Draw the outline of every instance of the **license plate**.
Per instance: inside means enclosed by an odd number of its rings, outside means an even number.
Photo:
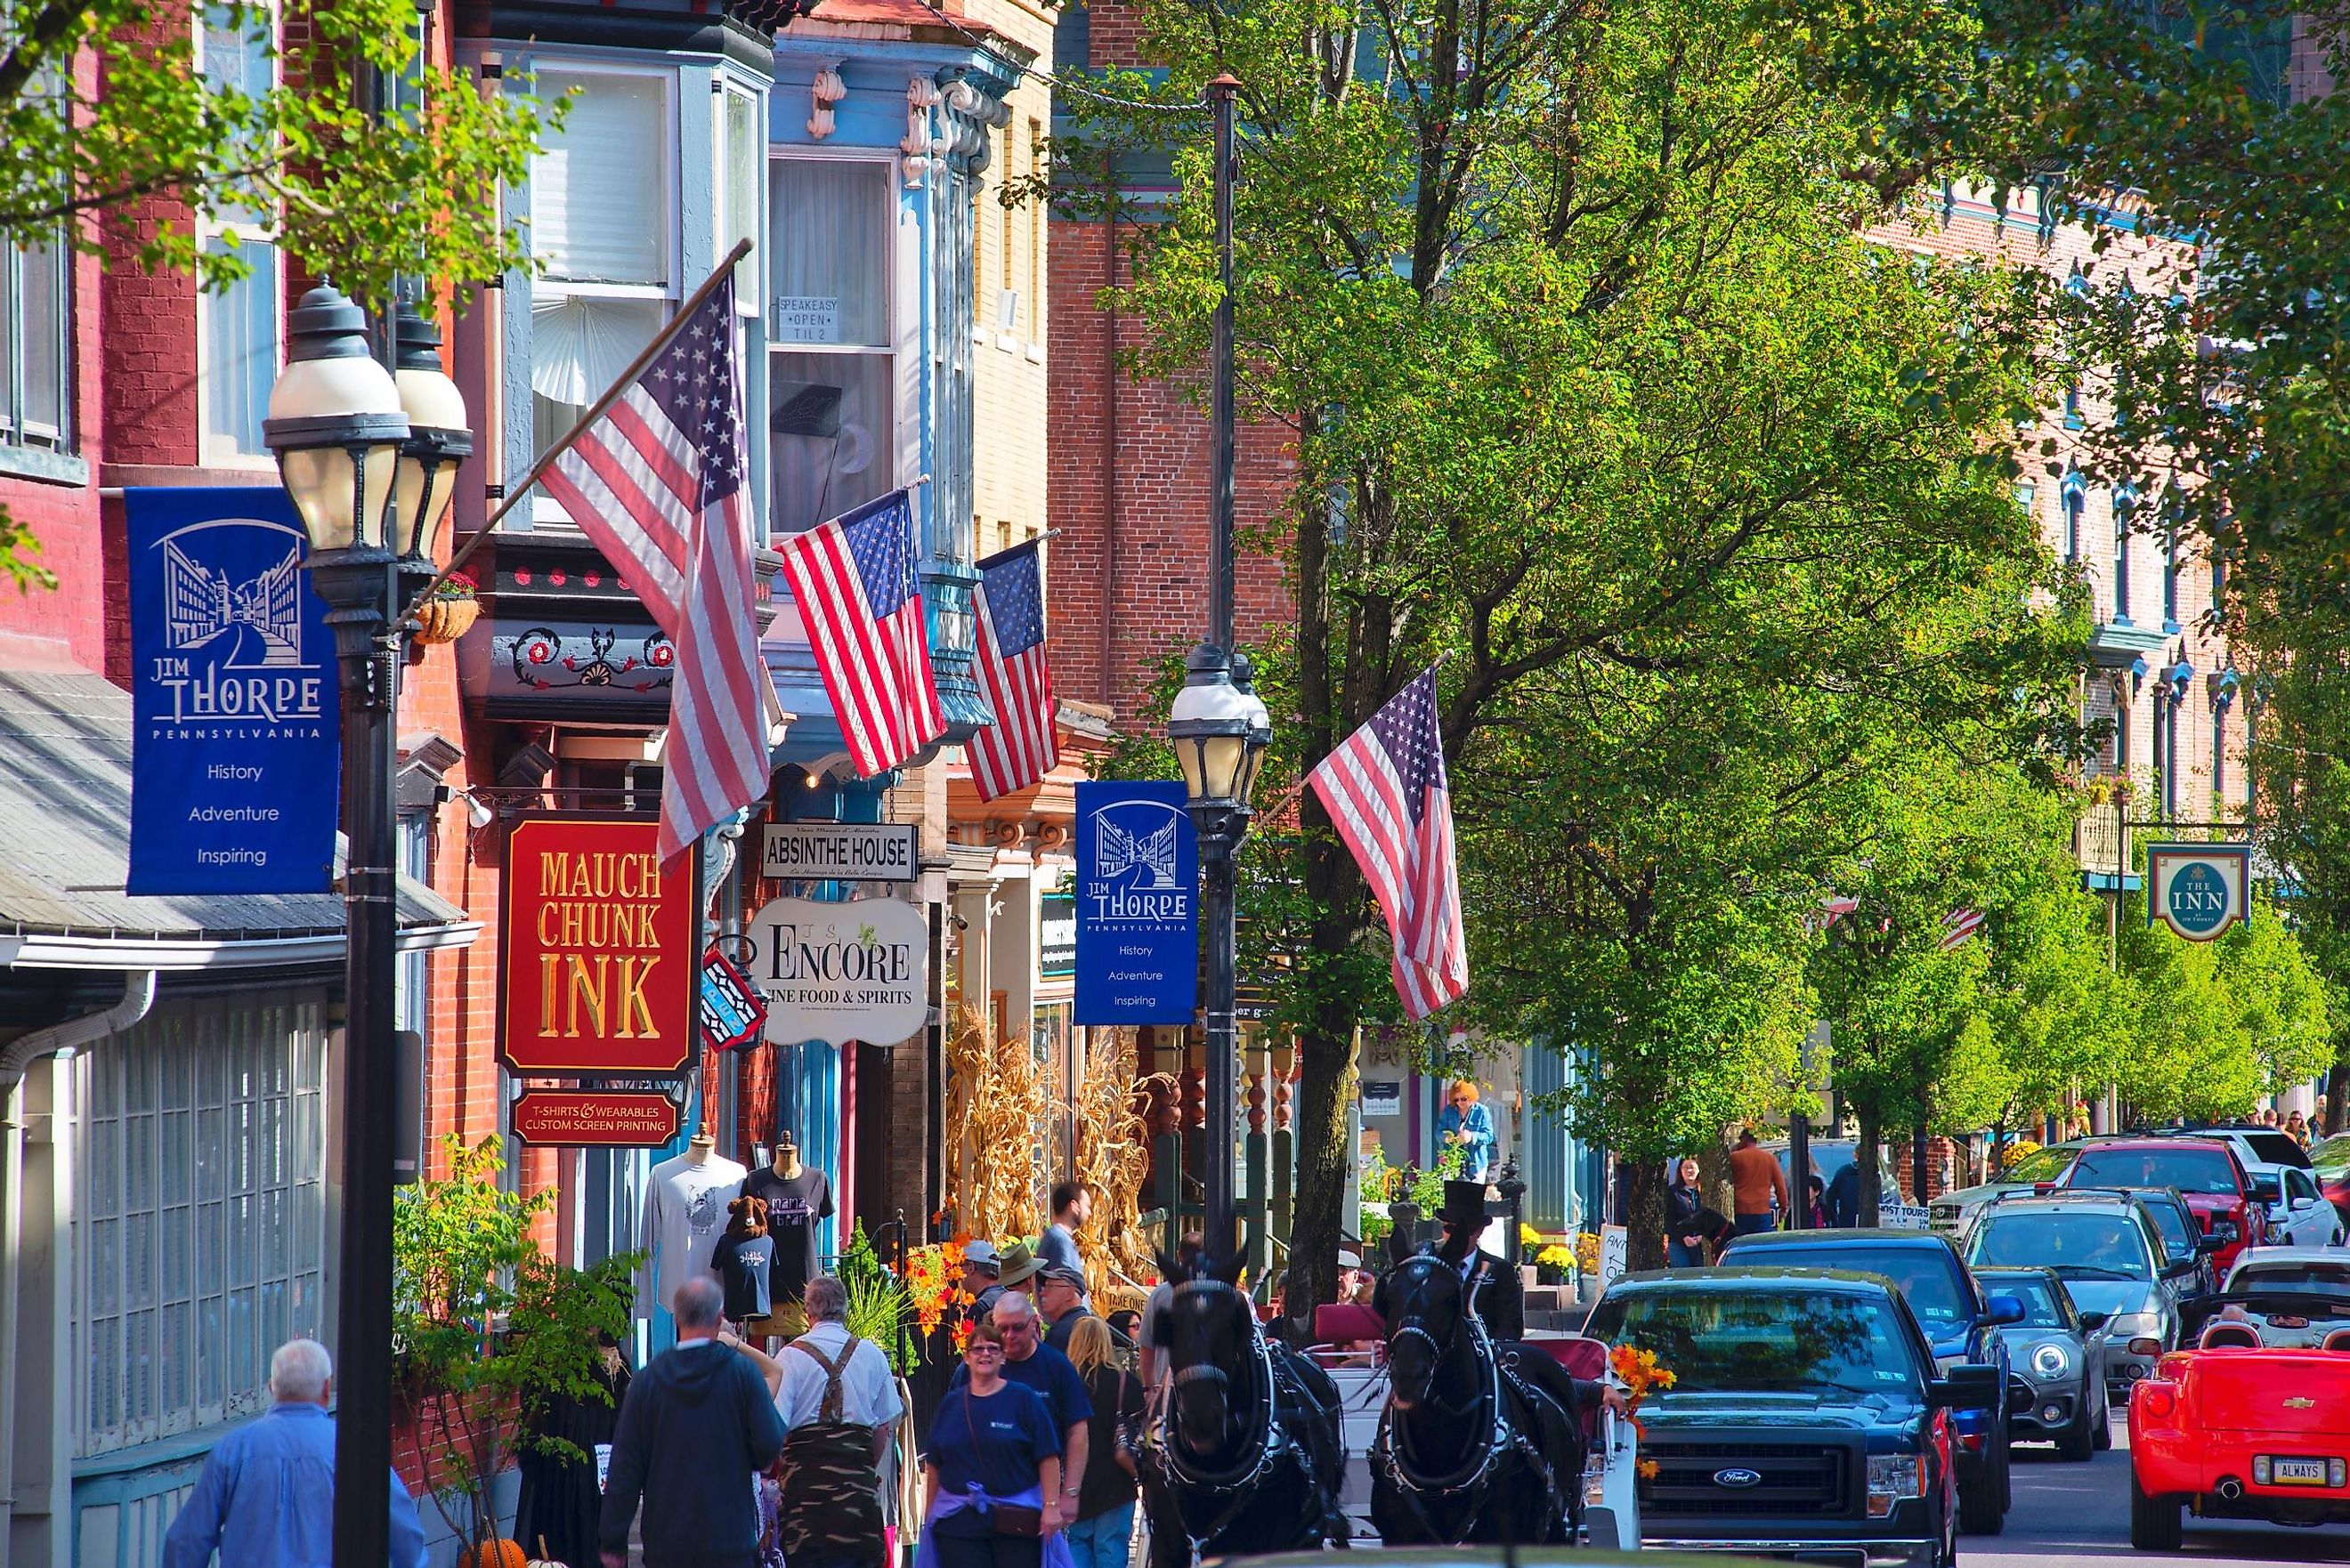
[[[2271,1466],[2273,1484],[2325,1486],[2327,1463],[2321,1459],[2273,1459]]]

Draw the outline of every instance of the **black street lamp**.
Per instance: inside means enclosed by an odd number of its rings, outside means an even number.
[[[398,1054],[394,1041],[397,940],[394,739],[400,578],[428,569],[435,534],[449,507],[457,463],[470,447],[462,397],[425,356],[432,343],[425,327],[414,363],[403,358],[398,379],[371,356],[361,308],[332,287],[312,288],[290,315],[288,363],[273,389],[264,432],[310,541],[305,566],[328,610],[339,666],[347,954],[338,1341],[334,1562],[371,1568],[388,1560],[387,1480],[391,1463],[392,1199]]]

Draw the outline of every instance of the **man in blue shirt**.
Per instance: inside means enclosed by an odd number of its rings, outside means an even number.
[[[233,1431],[212,1449],[198,1480],[165,1534],[160,1568],[204,1568],[217,1549],[224,1568],[331,1568],[336,1429],[330,1416],[331,1363],[327,1350],[316,1341],[299,1338],[278,1347],[272,1356],[268,1384],[275,1403],[268,1414]],[[390,1473],[390,1568],[424,1568],[424,1542],[419,1513],[404,1482],[395,1470]]]

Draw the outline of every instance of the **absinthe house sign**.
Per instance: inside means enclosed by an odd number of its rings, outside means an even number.
[[[818,1040],[837,1045],[853,1041],[892,1046],[918,1033],[928,1021],[929,924],[921,907],[889,898],[831,902],[786,898],[772,900],[758,910],[746,931],[751,949],[742,968],[768,1002],[764,1037],[780,1044]]]

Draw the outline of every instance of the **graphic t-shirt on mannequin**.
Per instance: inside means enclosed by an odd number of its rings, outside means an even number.
[[[775,1243],[771,1273],[771,1294],[777,1303],[801,1301],[807,1281],[819,1272],[816,1236],[816,1223],[835,1214],[834,1201],[828,1179],[821,1170],[804,1165],[796,1175],[786,1177],[767,1167],[751,1172],[742,1184],[742,1194],[767,1201],[769,1234]]]
[[[743,1165],[712,1153],[697,1163],[689,1153],[655,1166],[647,1183],[638,1245],[648,1256],[637,1278],[636,1315],[650,1319],[653,1307],[669,1308],[671,1296],[683,1282],[707,1273],[719,1239],[726,1228],[728,1201],[737,1194],[746,1172]]]

